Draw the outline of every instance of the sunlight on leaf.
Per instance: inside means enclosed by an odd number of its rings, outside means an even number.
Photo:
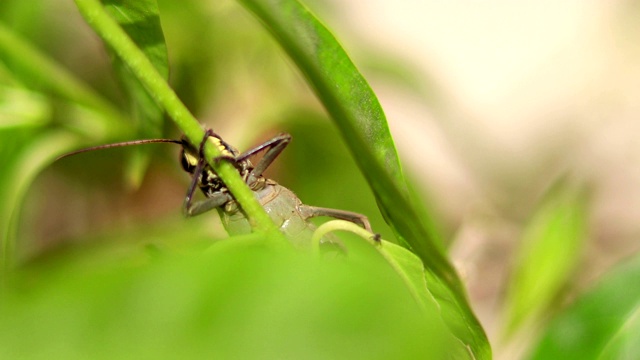
[[[43,126],[50,118],[51,108],[46,98],[37,93],[29,91],[25,89],[0,85],[0,130],[12,127],[35,126]]]

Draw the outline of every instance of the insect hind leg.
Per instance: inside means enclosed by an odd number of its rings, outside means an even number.
[[[306,205],[299,205],[300,212],[306,219],[314,217],[322,216],[326,216],[344,220],[352,222],[360,225],[366,230],[371,233],[373,233],[371,226],[367,217],[364,215],[357,213],[348,211],[329,208],[318,207]]]

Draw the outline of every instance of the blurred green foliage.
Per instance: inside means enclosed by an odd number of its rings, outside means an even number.
[[[265,247],[262,239],[252,236],[218,243],[204,253],[196,249],[183,248],[182,255],[141,253],[124,256],[84,253],[58,258],[28,272],[19,272],[14,280],[20,284],[19,289],[0,299],[0,357],[27,359],[52,358],[175,358],[212,356],[227,359],[300,358],[321,359],[331,358],[384,359],[441,358],[452,340],[442,337],[446,332],[437,314],[425,312],[419,308],[391,268],[380,265],[381,259],[358,251],[350,253],[351,261],[327,261],[308,254]]]
[[[528,321],[539,319],[541,314],[548,308],[571,277],[581,259],[587,232],[589,202],[586,196],[586,191],[576,184],[568,182],[561,182],[548,192],[547,196],[530,219],[522,234],[512,277],[505,301],[505,330],[507,336]]]
[[[245,8],[233,1],[139,1],[137,13],[121,8],[124,2],[102,2],[139,44],[193,115],[243,150],[282,130],[293,134],[293,142],[268,172],[269,177],[294,190],[305,203],[365,213],[384,239],[412,245],[425,267],[398,247],[392,259],[405,260],[405,269],[398,271],[367,243],[354,236],[343,236],[350,250],[344,259],[323,259],[265,245],[258,234],[214,243],[226,236],[214,213],[185,221],[178,212],[188,180],[176,162],[177,149],[163,145],[91,153],[54,163],[56,156],[80,147],[136,138],[179,135],[149,94],[110,48],[106,50],[70,2],[3,0],[0,4],[0,224],[3,292],[0,301],[0,358],[112,358],[200,356],[209,354],[224,358],[460,358],[490,358],[490,349],[483,330],[466,303],[466,295],[441,246],[443,242],[432,213],[414,211],[404,181],[390,136],[371,130],[373,124],[387,127],[377,100],[333,36],[295,1],[285,1],[287,12],[266,1],[240,1],[267,26],[267,32]],[[638,341],[637,258],[615,271],[565,309],[562,305],[574,274],[579,271],[589,226],[589,192],[563,180],[551,188],[525,223],[503,305],[505,334],[542,332],[542,338],[531,352],[536,360],[574,354],[576,358],[634,358]],[[414,91],[438,98],[437,87],[420,83],[387,53],[370,63]],[[357,84],[358,92],[336,91],[330,84]],[[310,44],[327,46],[313,59]],[[433,300],[420,307],[414,293]],[[402,271],[412,274],[410,286],[402,282]],[[371,159],[385,159],[388,169]]]
[[[637,359],[640,341],[640,329],[638,312],[640,308],[640,257],[636,256],[621,264],[600,280],[597,285],[587,291],[562,313],[558,314],[544,331],[541,339],[532,352],[532,359],[549,359],[561,357],[569,359]]]
[[[369,247],[351,247],[347,258],[331,263],[306,259],[310,254],[279,253],[256,234],[250,244],[239,238],[213,248],[213,258],[177,253],[175,244],[202,244],[194,239],[221,237],[199,229],[216,226],[201,219],[187,223],[189,231],[180,230],[178,216],[159,214],[155,225],[132,219],[117,225],[121,210],[104,208],[104,197],[112,201],[129,197],[121,186],[105,186],[115,179],[113,168],[128,168],[129,183],[141,186],[142,193],[152,185],[142,178],[154,147],[128,152],[128,159],[112,156],[125,152],[118,150],[109,155],[85,154],[48,168],[56,156],[83,145],[107,143],[127,138],[158,136],[165,132],[161,107],[177,120],[175,111],[164,101],[174,95],[156,86],[155,70],[166,80],[168,67],[167,48],[174,73],[170,77],[179,95],[198,117],[240,109],[242,124],[223,119],[207,124],[217,129],[232,129],[248,140],[261,135],[264,130],[288,125],[287,115],[302,104],[309,106],[294,117],[321,118],[308,93],[299,91],[300,81],[282,60],[279,48],[245,11],[232,2],[206,6],[198,2],[147,1],[131,4],[105,1],[103,10],[96,1],[77,1],[87,21],[106,43],[115,71],[107,76],[103,51],[89,51],[92,39],[74,29],[88,29],[70,8],[48,4],[50,12],[32,11],[44,3],[4,2],[0,30],[4,94],[2,98],[4,141],[2,169],[8,176],[0,189],[6,200],[2,209],[3,279],[8,292],[2,297],[3,321],[0,331],[8,357],[37,358],[41,356],[85,357],[174,355],[166,350],[182,348],[193,354],[219,354],[241,358],[283,355],[324,358],[333,353],[339,357],[388,358],[440,357],[444,352],[464,357],[472,356],[465,344],[474,342],[472,351],[486,357],[488,347],[481,328],[475,335],[481,341],[460,338],[447,330],[422,274],[435,269],[434,283],[456,284],[456,275],[439,251],[430,254],[420,250],[427,268],[409,252],[390,251],[386,262]],[[291,0],[283,7],[251,1],[243,3],[270,26],[285,29],[277,37],[338,124],[359,163],[380,199],[388,206],[407,197],[397,157],[378,100],[331,34],[300,4]],[[312,203],[376,214],[376,205],[366,183],[330,129],[314,133],[312,121],[300,126],[297,121],[291,124],[310,157],[289,163],[307,166],[306,178],[296,179]],[[112,20],[104,17],[105,9],[151,61],[155,71],[133,59],[126,37],[108,29]],[[433,242],[417,222],[400,226],[425,237],[404,236],[416,245]],[[320,37],[322,44],[316,47],[288,28],[288,22]],[[445,284],[462,312],[473,318],[460,289]],[[387,238],[394,238],[378,214],[371,217]],[[173,188],[174,176],[164,173],[159,189]],[[378,160],[391,170],[387,175],[371,165]],[[50,22],[34,22],[34,28],[27,25],[46,13]],[[61,261],[46,248],[59,249]],[[400,189],[387,195],[384,186]],[[244,95],[260,100],[243,103]],[[112,228],[98,232],[100,222]],[[136,207],[154,206],[132,200]],[[53,14],[66,18],[62,26]],[[77,243],[102,244],[88,248]],[[57,224],[73,224],[71,231]],[[166,24],[167,46],[161,24]],[[343,88],[328,85],[337,80]]]

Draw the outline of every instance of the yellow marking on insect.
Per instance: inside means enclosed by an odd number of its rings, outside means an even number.
[[[189,164],[196,167],[199,161],[198,157],[195,156],[189,153],[185,152],[185,154],[184,155],[187,162]]]
[[[214,136],[210,136],[209,139],[219,150],[220,151],[222,156],[229,156],[233,157],[233,153],[230,152],[220,139]]]

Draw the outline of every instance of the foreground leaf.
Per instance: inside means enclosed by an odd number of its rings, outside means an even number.
[[[482,344],[478,343],[470,326],[471,322],[467,319],[459,317],[460,310],[455,300],[450,297],[445,285],[425,270],[422,262],[415,254],[403,247],[379,238],[379,234],[373,234],[361,227],[351,222],[342,220],[333,220],[319,226],[313,235],[312,242],[314,250],[319,253],[321,239],[328,233],[334,231],[349,231],[365,241],[359,241],[355,244],[364,243],[375,249],[403,283],[408,291],[425,315],[436,313],[440,315],[438,323],[432,323],[433,326],[445,324],[453,331],[441,334],[441,340],[447,340],[448,345],[447,350],[449,357],[457,359],[475,359],[474,349],[482,348]],[[359,252],[354,250],[352,241],[348,251],[350,258]],[[457,341],[453,340],[457,336]]]
[[[364,256],[356,264],[348,258],[323,260],[309,254],[266,247],[263,239],[245,237],[221,242],[213,246],[206,254],[194,253],[178,256],[167,253],[145,261],[66,258],[33,276],[0,298],[0,358],[40,359],[189,358],[252,359],[278,358],[295,359],[391,359],[442,358],[447,344],[438,336],[441,332],[416,304],[395,275],[375,258]]]

